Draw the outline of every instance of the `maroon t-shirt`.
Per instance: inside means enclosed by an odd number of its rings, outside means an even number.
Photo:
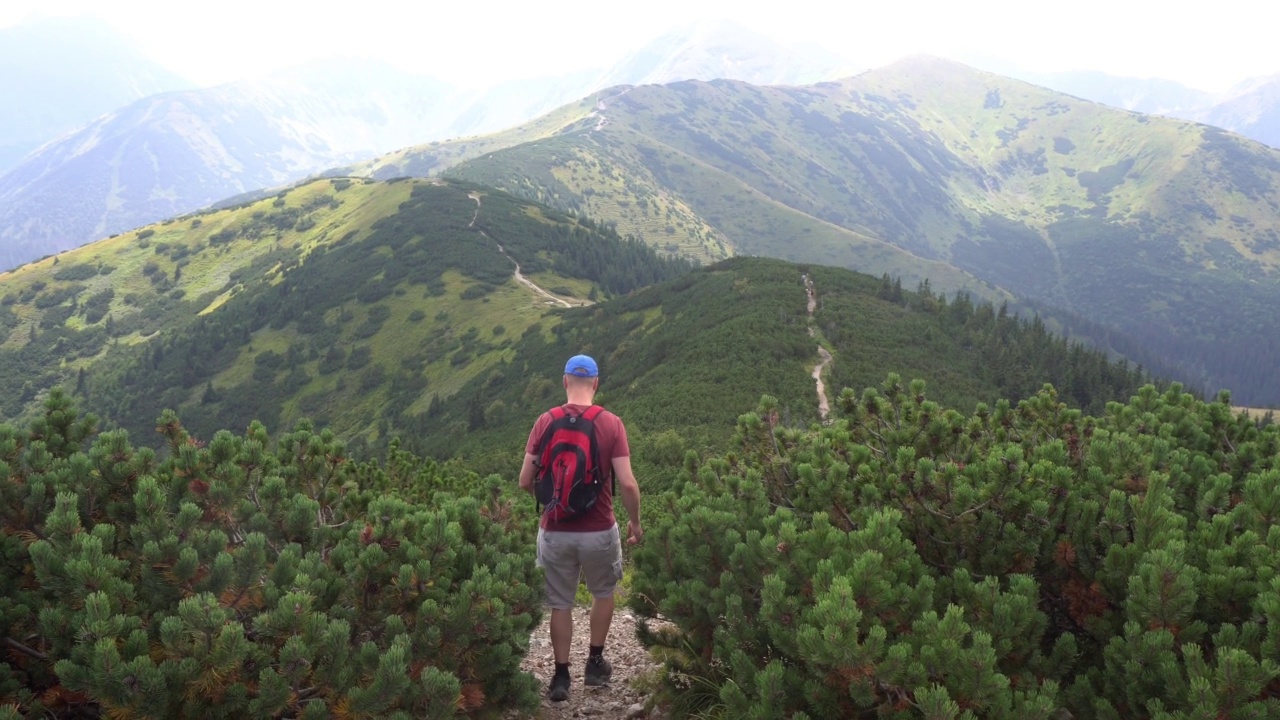
[[[541,519],[541,527],[548,531],[589,532],[608,530],[616,524],[613,508],[612,487],[613,472],[612,459],[629,457],[630,453],[625,427],[620,418],[606,409],[595,418],[595,434],[603,473],[604,487],[592,509],[583,516],[567,522],[551,522],[545,514]],[[549,412],[544,412],[538,419],[531,431],[526,446],[526,454],[537,454],[539,443],[547,427],[554,420]],[[591,406],[566,403],[562,407],[572,415],[580,415]]]

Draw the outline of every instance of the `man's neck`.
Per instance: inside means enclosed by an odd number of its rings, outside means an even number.
[[[567,403],[571,404],[589,406],[593,404],[594,393],[586,392],[575,393],[571,392],[567,394]]]

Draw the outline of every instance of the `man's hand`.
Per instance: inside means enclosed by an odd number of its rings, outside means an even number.
[[[629,521],[627,544],[636,545],[640,543],[643,537],[643,530],[639,522],[640,512],[640,493],[638,484],[631,468],[629,456],[613,458],[612,465]]]
[[[535,461],[539,458],[535,455],[526,453],[519,476],[519,487],[532,495],[534,491]]]

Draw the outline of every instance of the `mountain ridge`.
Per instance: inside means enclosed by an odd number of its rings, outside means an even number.
[[[1209,126],[1118,110],[941,59],[919,56],[849,78],[800,88],[760,87],[725,80],[618,89],[604,107],[577,106],[579,123],[497,135],[460,145],[438,144],[429,153],[412,149],[364,166],[363,172],[391,174],[414,166],[502,189],[609,221],[667,251],[742,252],[839,265],[916,280],[922,258],[982,279],[972,284],[932,277],[939,289],[967,288],[988,297],[1006,290],[1142,337],[1194,387],[1233,388],[1252,404],[1280,402],[1280,383],[1260,360],[1274,349],[1256,328],[1280,329],[1265,308],[1280,300],[1270,280],[1280,267],[1279,151]],[[850,239],[861,234],[916,257],[893,261]],[[815,222],[838,225],[848,234],[817,239]],[[791,213],[768,209],[779,202]]]
[[[1032,72],[993,58],[978,58],[973,61],[974,66],[1084,99],[1122,109],[1213,125],[1280,149],[1280,75],[1272,74],[1249,77],[1220,92],[1198,90],[1174,81],[1157,77],[1141,78],[1118,76],[1099,71]]]
[[[485,188],[439,180],[384,183],[342,178],[318,180],[239,207],[187,216],[85,246],[0,275],[0,383],[5,389],[4,414],[18,416],[49,386],[73,383],[94,410],[140,432],[164,408],[182,408],[192,427],[203,431],[261,419],[273,424],[319,413],[350,437],[377,432],[376,419],[409,411],[426,413],[434,394],[449,395],[463,382],[503,358],[505,346],[551,313],[547,295],[583,304],[688,270],[685,263],[661,259],[640,243]]]

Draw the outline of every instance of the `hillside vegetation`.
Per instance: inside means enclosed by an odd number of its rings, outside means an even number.
[[[1276,567],[1279,433],[1232,412],[1226,397],[1207,405],[1173,385],[1163,395],[1151,385],[1091,416],[1069,408],[1050,386],[1020,403],[977,404],[969,416],[925,397],[923,380],[905,384],[892,373],[879,389],[841,392],[831,424],[799,423],[771,396],[740,418],[726,454],[653,447],[658,472],[646,472],[646,542],[634,551],[633,607],[645,618],[664,617],[661,630],[642,623],[640,634],[662,664],[657,697],[678,717],[777,718],[877,716],[911,718],[1111,718],[1273,717],[1280,669]],[[460,463],[438,464],[391,445],[381,461],[354,461],[333,433],[302,422],[276,439],[257,421],[242,434],[219,430],[205,443],[168,410],[154,420],[162,450],[134,446],[124,431],[97,432],[97,422],[56,389],[24,428],[0,423],[0,626],[8,653],[0,662],[0,719],[85,716],[454,718],[538,707],[538,682],[518,668],[539,615],[532,509],[507,475],[481,479]],[[745,263],[707,271],[738,286],[762,282],[769,264]],[[926,315],[979,319],[919,294],[900,299]],[[993,327],[1035,339],[1006,315]]]
[[[1150,386],[1092,416],[1067,408],[1050,388],[1018,404],[1002,401],[964,413],[928,398],[924,382],[904,382],[895,374],[877,388],[844,392],[836,404],[840,418],[829,426],[800,431],[779,422],[777,403],[769,397],[739,421],[733,451],[720,457],[689,458],[678,480],[651,504],[646,542],[634,553],[633,607],[664,622],[641,633],[665,664],[663,690],[679,717],[767,720],[771,718],[1092,719],[1274,718],[1280,716],[1280,471],[1280,433],[1233,412],[1226,396],[1207,404],[1173,386],[1163,393]]]
[[[778,398],[781,417],[787,423],[804,424],[820,420],[813,371],[821,344],[835,357],[826,370],[827,388],[865,387],[895,369],[928,380],[948,403],[967,409],[1005,397],[1026,398],[1053,382],[1072,406],[1100,410],[1108,400],[1133,394],[1148,379],[1142,371],[1049,333],[1042,323],[1017,319],[1004,309],[975,303],[966,295],[949,301],[928,290],[908,292],[886,277],[878,279],[845,270],[756,258],[734,258],[622,298],[564,312],[551,337],[530,331],[513,343],[511,357],[471,380],[434,412],[419,418],[403,441],[407,448],[438,457],[460,457],[480,473],[505,472],[518,466],[531,421],[549,405],[564,401],[558,377],[566,351],[593,353],[602,366],[601,402],[626,419],[638,465],[648,472],[659,457],[677,465],[686,450],[721,452],[728,445],[737,417],[764,393]],[[805,274],[812,276],[818,305],[811,319],[806,312]]]
[[[0,630],[6,652],[0,662],[0,719],[99,717],[210,718],[464,718],[517,706],[529,711],[538,706],[538,682],[519,667],[542,611],[530,519],[498,496],[499,482],[395,452],[383,463],[352,461],[332,434],[301,425],[273,442],[260,422],[240,434],[220,430],[207,444],[192,438],[172,412],[155,419],[164,450],[134,446],[123,431],[98,432],[96,417],[81,414],[62,392],[55,392],[27,427],[0,424]]]
[[[5,417],[20,417],[34,409],[45,388],[62,383],[84,398],[85,406],[143,436],[162,408],[179,409],[190,427],[204,436],[221,427],[245,427],[255,418],[276,426],[308,415],[349,439],[361,435],[385,443],[387,428],[403,413],[426,413],[434,397],[445,397],[510,353],[510,345],[531,327],[548,332],[549,300],[513,280],[514,267],[569,303],[586,303],[686,272],[688,264],[659,258],[648,247],[582,221],[482,188],[434,181],[385,183],[335,178],[318,181],[248,205],[153,226],[24,267],[0,277],[0,320],[7,338],[0,346],[0,375]]]
[[[1004,717],[1008,718],[1254,716],[1274,715],[1280,666],[1274,569],[1277,432],[1171,385],[1162,394],[1141,371],[970,296],[829,267],[742,256],[697,269],[595,223],[461,181],[372,181],[335,177],[244,205],[144,229],[0,275],[0,384],[10,422],[0,427],[0,625],[8,653],[0,662],[0,718],[152,715],[163,717],[481,717],[538,706],[538,682],[518,669],[539,616],[531,502],[514,487],[524,437],[536,413],[565,397],[557,379],[567,354],[595,353],[605,379],[599,400],[626,418],[645,494],[646,543],[634,551],[633,607],[644,617],[664,616],[666,629],[641,633],[663,664],[658,694],[678,717]],[[874,388],[839,393],[822,419],[811,374],[821,348],[831,355],[827,386]],[[516,266],[554,299],[516,282]],[[68,396],[105,417],[106,432]]]
[[[785,399],[790,419],[818,420],[812,372],[820,345],[835,355],[826,370],[828,387],[866,384],[894,369],[929,379],[946,400],[964,408],[1000,397],[1022,398],[1053,381],[1073,405],[1090,408],[1137,389],[1146,373],[1055,336],[1045,327],[964,295],[946,297],[924,282],[913,292],[885,275],[879,279],[835,268],[744,258],[698,271],[593,224],[477,186],[441,181],[378,182],[340,178],[318,181],[236,208],[171,221],[46,260],[0,277],[0,310],[8,336],[0,350],[5,416],[22,419],[37,411],[46,388],[62,383],[88,408],[144,439],[162,410],[175,409],[198,438],[258,420],[275,429],[308,417],[350,443],[355,453],[377,450],[398,435],[404,447],[435,457],[465,457],[484,472],[506,472],[534,415],[559,400],[558,367],[573,352],[595,353],[605,371],[604,401],[626,415],[642,448],[677,457],[686,449],[722,450],[739,412],[764,393]],[[517,261],[525,275],[562,301],[553,301],[512,280]],[[817,304],[812,316],[806,310],[805,276],[814,281]]]
[[[1232,389],[1244,403],[1280,405],[1280,369],[1268,359],[1280,355],[1280,318],[1272,310],[1280,299],[1280,152],[1204,125],[1120,111],[941,60],[916,58],[841,81],[802,87],[758,87],[730,80],[614,89],[595,95],[591,121],[495,136],[483,151],[450,168],[447,143],[429,152],[441,160],[429,168],[612,221],[657,247],[708,259],[743,253],[825,264],[902,277],[910,288],[927,276],[938,291],[967,288],[978,297],[1009,297],[1065,312],[1134,337],[1135,360],[1172,367],[1193,387]],[[418,148],[374,164],[369,173],[407,172],[428,150]]]

